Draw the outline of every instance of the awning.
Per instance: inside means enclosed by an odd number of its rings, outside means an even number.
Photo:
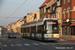
[[[75,26],[75,23],[73,23],[69,26]]]
[[[68,26],[70,24],[62,24],[62,26]]]

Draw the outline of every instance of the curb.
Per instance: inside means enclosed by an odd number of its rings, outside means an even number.
[[[73,40],[61,39],[59,40],[61,41],[65,41],[70,43],[75,43],[75,42],[73,42]]]

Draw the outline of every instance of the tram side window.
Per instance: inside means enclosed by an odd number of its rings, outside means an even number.
[[[28,34],[28,26],[26,29],[26,30]]]
[[[24,28],[24,33],[26,33],[26,28]]]
[[[26,33],[29,33],[29,27],[26,28]]]
[[[22,33],[24,33],[24,28],[22,28]]]
[[[38,26],[37,32],[40,33],[42,33],[44,30],[44,25],[40,25],[42,26]]]
[[[28,34],[29,32],[29,26],[28,28]]]
[[[23,28],[21,28],[21,33],[23,33]]]
[[[36,31],[36,26],[32,27],[31,28],[31,33],[35,33]]]

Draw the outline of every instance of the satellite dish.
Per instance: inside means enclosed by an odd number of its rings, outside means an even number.
[[[69,22],[71,20],[67,19],[66,22]]]

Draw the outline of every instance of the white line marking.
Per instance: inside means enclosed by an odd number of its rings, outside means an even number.
[[[50,43],[48,44],[55,45],[65,45],[62,43]]]
[[[7,47],[7,45],[2,45],[2,47]]]
[[[18,46],[22,46],[22,44],[15,44]]]
[[[30,44],[29,44],[25,44],[23,45],[30,46]]]
[[[16,46],[12,44],[11,44],[11,46]]]
[[[31,43],[34,45],[40,45],[36,43],[35,43]]]
[[[3,50],[3,48],[0,49]]]
[[[54,43],[48,43],[51,45],[57,45]]]
[[[44,45],[48,45],[50,44],[44,43],[39,43]]]

